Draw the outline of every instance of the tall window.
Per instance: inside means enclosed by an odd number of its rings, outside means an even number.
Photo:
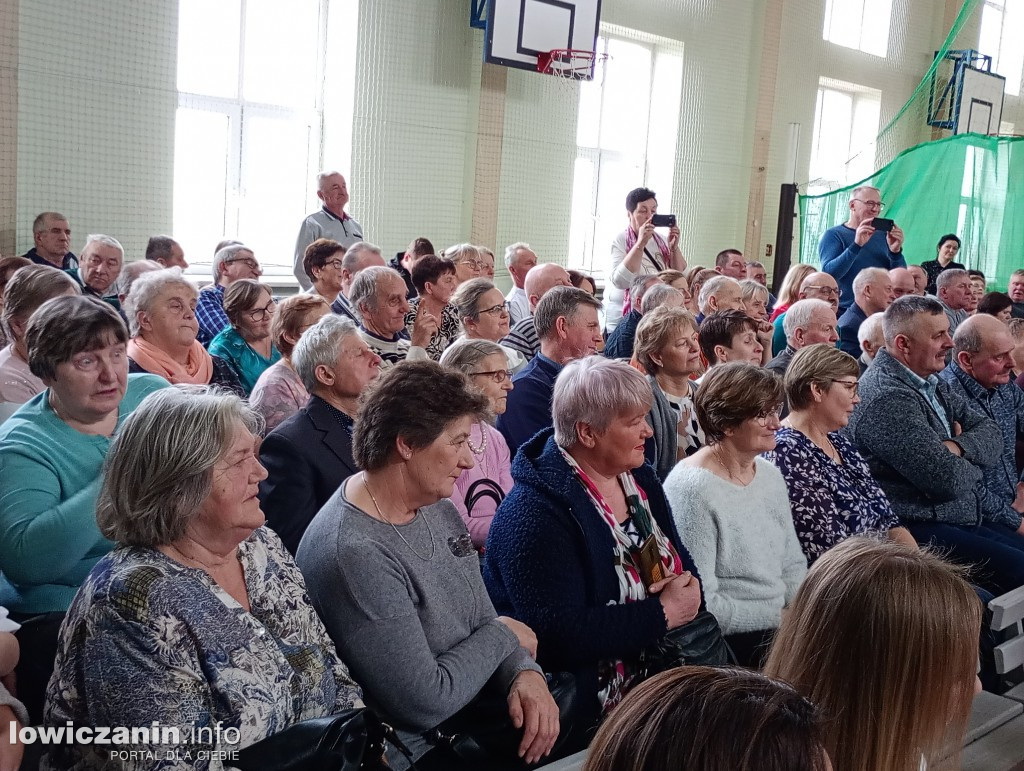
[[[888,44],[890,33],[893,0],[826,0],[825,8],[823,38],[838,45],[859,50],[873,55],[883,57],[887,56]]]
[[[835,80],[822,78],[818,88],[808,194],[823,193],[863,179],[875,170],[875,142],[879,126],[881,93],[876,90]]]
[[[986,0],[982,14],[979,38],[979,49],[981,53],[992,56],[994,72],[1005,77],[1005,92],[1014,95],[1020,94],[1022,85],[1022,74],[1024,67],[1024,3],[1019,0]]]
[[[682,48],[681,44],[645,42],[607,34],[599,37],[597,50],[611,57],[599,66],[592,81],[581,83],[577,130],[577,152],[573,184],[569,264],[602,274],[605,269],[611,241],[624,227],[624,200],[628,190],[647,185],[658,193],[659,211],[670,212],[671,208],[682,81]]]
[[[206,274],[215,244],[224,237],[235,237],[252,246],[268,275],[291,273],[295,234],[303,216],[316,201],[311,182],[321,162],[323,57],[327,6],[319,0],[216,0],[180,0],[177,86],[179,95],[175,132],[173,227],[193,266]]]

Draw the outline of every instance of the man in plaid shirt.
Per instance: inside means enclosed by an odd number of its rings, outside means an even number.
[[[212,268],[214,280],[214,284],[200,291],[195,314],[199,324],[199,331],[197,339],[206,347],[220,331],[230,324],[223,307],[224,292],[227,286],[238,280],[247,278],[258,280],[263,272],[251,249],[240,243],[234,242],[222,247],[215,255]]]

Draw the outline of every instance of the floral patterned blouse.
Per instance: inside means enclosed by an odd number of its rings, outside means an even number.
[[[852,536],[860,534],[885,534],[900,524],[886,496],[871,475],[867,464],[853,445],[837,432],[830,433],[829,438],[842,460],[841,464],[837,463],[802,433],[792,428],[783,427],[776,432],[777,449],[763,456],[778,467],[786,481],[796,533],[810,565],[830,548]]]
[[[54,674],[48,687],[45,725],[62,726],[69,720],[79,725],[145,727],[157,720],[161,728],[177,727],[181,743],[174,745],[53,745],[41,768],[79,770],[109,768],[111,749],[139,750],[138,760],[119,760],[119,769],[194,769],[220,771],[223,761],[208,758],[211,749],[232,750],[222,742],[215,747],[199,728],[239,729],[238,747],[248,746],[295,723],[362,705],[361,692],[338,657],[333,644],[311,604],[301,574],[277,536],[263,526],[237,547],[252,610],[247,612],[203,571],[181,565],[155,549],[120,546],[97,563],[75,598],[62,625]]]
[[[261,415],[265,422],[263,435],[268,434],[289,417],[305,406],[309,399],[309,395],[297,373],[284,360],[280,360],[264,371],[259,377],[249,398],[250,407]]]
[[[446,348],[458,339],[461,333],[461,324],[457,311],[453,305],[447,303],[444,307],[441,317],[438,330],[432,337],[426,347],[427,354],[431,360],[438,361]],[[421,298],[417,297],[410,301],[411,310],[405,315],[405,325],[407,334],[411,338]]]

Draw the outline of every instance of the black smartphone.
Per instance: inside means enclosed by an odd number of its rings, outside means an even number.
[[[890,232],[895,224],[893,219],[879,218],[877,217],[872,220],[871,225],[877,230],[885,232]]]
[[[656,227],[675,227],[677,222],[676,215],[672,214],[663,215],[661,214],[654,214],[650,222]]]

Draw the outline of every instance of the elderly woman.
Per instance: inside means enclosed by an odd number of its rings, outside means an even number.
[[[769,317],[769,321],[774,322],[776,318],[786,312],[791,305],[799,300],[799,295],[803,282],[810,274],[815,272],[815,266],[803,263],[799,263],[790,267],[785,275],[779,292],[778,301]]]
[[[428,765],[447,749],[431,746],[426,737],[445,733],[444,722],[473,707],[489,682],[497,693],[508,694],[508,712],[516,728],[525,727],[518,752],[529,762],[536,762],[552,748],[559,731],[558,711],[536,661],[536,637],[524,624],[496,615],[483,584],[477,555],[461,518],[449,498],[459,475],[473,464],[469,441],[473,425],[487,415],[487,399],[460,375],[432,362],[405,362],[384,373],[361,401],[353,439],[353,455],[362,472],[347,479],[310,524],[296,554],[314,603],[342,656],[364,688],[368,704],[396,729],[417,760],[425,754]],[[407,768],[405,757],[389,753],[389,760],[396,769]]]
[[[764,456],[778,467],[786,482],[795,530],[810,565],[829,549],[852,535],[879,534],[915,546],[915,539],[899,522],[883,492],[871,475],[867,464],[856,449],[839,431],[846,426],[859,398],[857,393],[860,368],[855,358],[827,344],[814,344],[798,351],[786,372],[784,383],[790,413],[775,436],[776,448]]]
[[[697,311],[694,306],[694,298],[690,290],[689,284],[684,273],[673,269],[669,269],[657,274],[660,280],[667,285],[678,290],[684,296],[684,307],[694,315]]]
[[[331,312],[329,303],[322,296],[310,294],[298,294],[284,299],[277,308],[271,326],[271,337],[274,346],[281,354],[280,360],[263,371],[256,383],[249,399],[250,406],[265,420],[264,433],[268,433],[306,404],[310,396],[291,359],[294,348],[303,333]]]
[[[651,389],[643,375],[624,362],[594,356],[567,363],[556,380],[552,404],[554,427],[537,434],[519,449],[511,469],[515,486],[499,507],[492,524],[485,553],[485,582],[498,609],[530,625],[537,633],[541,662],[546,668],[565,669],[575,674],[585,724],[610,711],[646,674],[640,660],[641,650],[659,641],[670,630],[690,622],[704,605],[695,566],[679,538],[660,483],[652,469],[644,464],[643,445],[652,432],[645,419],[653,403]]]
[[[513,390],[512,375],[504,350],[497,344],[483,339],[461,339],[447,349],[440,362],[444,366],[463,373],[489,400],[490,419],[477,421],[473,426],[467,444],[473,455],[474,466],[463,471],[456,482],[452,500],[466,524],[475,547],[482,552],[496,508],[512,488],[510,451],[504,438],[492,424],[493,419],[505,412],[508,392]]]
[[[697,323],[692,314],[682,308],[660,307],[644,315],[637,329],[635,349],[635,356],[647,373],[654,398],[647,420],[654,432],[645,445],[645,459],[654,466],[660,480],[664,481],[678,460],[693,454],[704,445],[704,435],[696,419],[693,402],[696,389],[692,377],[702,371]]]
[[[708,608],[718,619],[740,665],[757,668],[779,623],[783,609],[790,603],[808,567],[794,529],[785,482],[778,469],[759,455],[774,448],[782,396],[781,380],[771,372],[747,363],[732,363],[711,368],[696,395],[695,410],[708,442],[701,450],[678,464],[666,480],[665,488],[676,523],[703,576]]]
[[[485,340],[498,343],[509,334],[510,316],[508,304],[501,293],[490,280],[483,278],[467,280],[457,288],[451,299],[451,303],[460,318],[465,338]],[[507,358],[508,367],[514,374],[526,366],[528,360],[518,350],[502,345],[500,346]]]
[[[338,242],[327,238],[320,238],[313,241],[305,250],[303,258],[303,270],[313,284],[309,294],[323,298],[329,305],[337,299],[342,289],[343,264],[342,260],[347,248]]]
[[[345,479],[358,471],[352,452],[352,435],[359,397],[380,374],[381,358],[369,348],[359,335],[354,321],[330,314],[305,332],[295,346],[291,362],[310,397],[303,407],[267,434],[260,447],[260,457],[269,474],[260,485],[260,500],[270,528],[275,530],[288,550],[294,554],[309,523]]]
[[[43,381],[31,372],[28,360],[28,350],[25,340],[26,327],[33,313],[45,302],[56,297],[79,295],[81,291],[77,283],[64,272],[50,266],[32,265],[16,272],[5,287],[3,311],[0,315],[0,322],[9,342],[0,352],[0,403],[23,404],[45,389]]]
[[[183,275],[179,267],[144,272],[133,282],[125,301],[124,308],[132,337],[127,346],[130,372],[156,374],[173,384],[212,385],[223,387],[242,395],[242,387],[232,368],[220,357],[211,355],[196,339],[199,327],[195,312],[198,296],[197,290]]]
[[[741,295],[747,315],[757,323],[757,337],[762,346],[762,354],[761,365],[767,364],[771,357],[771,345],[774,329],[769,320],[768,306],[770,297],[767,287],[752,279],[746,279],[740,282],[741,290]]]
[[[231,284],[224,293],[224,310],[231,324],[219,332],[209,345],[210,353],[225,359],[239,378],[246,395],[251,393],[262,373],[280,359],[280,353],[274,345],[270,333],[270,329],[276,306],[269,286],[252,279],[241,279]]]
[[[487,265],[478,247],[467,242],[449,247],[444,251],[442,256],[452,262],[455,267],[457,285],[474,278],[487,277],[485,270]]]
[[[32,261],[22,257],[10,256],[12,257],[0,257],[0,314],[2,314],[4,302],[3,300],[5,287],[15,273],[22,268],[33,265]],[[6,346],[9,341],[1,325],[0,328],[0,347]]]
[[[485,246],[477,245],[477,249],[480,254],[480,258],[483,265],[480,276],[493,281],[495,273],[495,256],[492,250]]]
[[[457,285],[456,274],[456,267],[451,260],[433,255],[426,255],[417,261],[411,272],[413,283],[419,295],[408,302],[410,309],[405,317],[406,332],[412,337],[417,317],[421,309],[438,320],[438,326],[425,347],[430,359],[437,361],[446,348],[460,335],[459,313],[450,302]]]
[[[679,248],[680,230],[675,224],[668,228],[667,239],[658,234],[651,220],[657,212],[658,206],[655,192],[644,186],[630,191],[626,196],[627,228],[614,239],[611,246],[610,265],[604,299],[606,331],[610,332],[629,311],[631,306],[628,291],[638,276],[645,274],[656,274],[666,269],[684,270],[687,264]]]
[[[63,626],[55,672],[47,694],[46,724],[62,726],[67,720],[84,725],[145,726],[157,721],[162,728],[178,728],[180,742],[172,747],[193,769],[222,769],[221,761],[209,759],[209,751],[245,747],[298,722],[361,705],[360,688],[353,682],[306,595],[302,576],[279,540],[265,526],[256,490],[266,474],[255,455],[259,419],[236,395],[173,388],[152,396],[126,421],[112,447],[96,515],[101,531],[118,546],[97,564],[77,594]],[[107,769],[110,751],[101,745],[54,745],[48,758],[48,768]],[[128,764],[133,769],[164,769],[160,746],[155,742],[121,748],[154,752],[158,758]],[[205,725],[221,728],[213,737],[192,730]],[[176,442],[155,442],[152,438],[174,434]]]
[[[18,669],[19,692],[35,722],[41,718],[43,694],[52,668],[58,627],[74,595],[87,573],[112,546],[96,529],[95,504],[102,479],[102,465],[114,432],[146,395],[169,384],[154,375],[128,374],[127,331],[117,311],[97,298],[74,296],[54,298],[41,306],[28,323],[24,339],[32,372],[42,381],[46,389],[28,401],[0,427],[0,563],[17,596],[8,605],[13,619],[24,624],[19,633],[24,653]]]

